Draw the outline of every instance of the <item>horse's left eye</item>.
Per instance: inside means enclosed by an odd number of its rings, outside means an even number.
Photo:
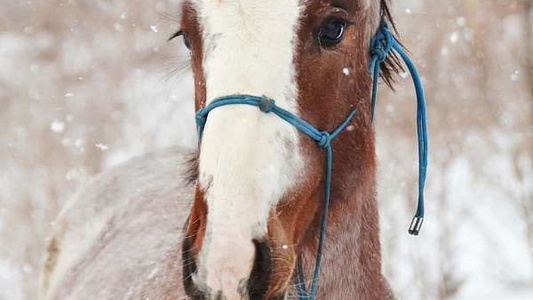
[[[187,36],[184,33],[183,38],[184,45],[185,45],[187,49],[191,50],[191,43]]]
[[[322,24],[318,32],[318,42],[320,46],[332,46],[338,43],[342,40],[346,26],[346,22],[338,19],[332,19],[334,20],[329,20]]]

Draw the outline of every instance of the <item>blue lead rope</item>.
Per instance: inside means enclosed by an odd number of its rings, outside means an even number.
[[[382,22],[380,27],[371,42],[370,54],[371,54],[370,72],[373,78],[373,82],[371,104],[371,111],[372,121],[374,118],[375,108],[377,100],[378,84],[381,63],[385,61],[390,51],[393,50],[398,53],[407,67],[411,75],[415,88],[417,100],[417,132],[418,148],[419,168],[417,209],[408,231],[411,235],[418,235],[422,226],[424,215],[424,189],[425,185],[428,161],[428,141],[426,119],[426,102],[423,88],[419,73],[414,63],[410,58],[391,32],[386,22]]]
[[[316,298],[323,248],[326,232],[330,201],[332,165],[333,156],[331,142],[348,124],[351,119],[355,116],[356,110],[352,109],[345,119],[331,132],[319,130],[304,120],[284,109],[276,105],[274,100],[267,97],[261,97],[250,95],[232,95],[220,97],[214,100],[207,106],[197,111],[196,116],[196,123],[200,142],[210,111],[221,106],[238,104],[258,107],[263,113],[273,113],[298,129],[317,142],[318,146],[326,150],[324,193],[320,223],[320,231],[311,288],[308,294],[306,287],[301,258],[298,259],[295,276],[297,296],[299,300],[315,300]],[[378,82],[381,64],[385,61],[390,51],[394,49],[406,64],[414,82],[417,99],[417,128],[419,161],[418,202],[417,210],[409,229],[409,234],[418,235],[423,221],[424,211],[424,201],[423,194],[426,176],[428,148],[425,99],[420,77],[414,64],[402,47],[390,32],[386,23],[382,22],[381,26],[371,42],[371,55],[370,72],[373,77],[371,111],[373,120],[375,106],[377,98]]]

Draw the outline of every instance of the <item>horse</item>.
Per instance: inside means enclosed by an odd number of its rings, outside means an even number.
[[[41,277],[41,299],[191,299],[195,300],[366,299],[395,299],[392,290],[382,274],[376,184],[376,161],[373,117],[373,76],[369,69],[372,58],[368,48],[383,22],[395,29],[387,0],[185,0],[181,6],[181,29],[170,38],[181,37],[190,51],[199,133],[198,150],[176,148],[153,153],[101,174],[76,193],[57,218]],[[389,85],[401,67],[395,55],[379,58],[377,74]]]

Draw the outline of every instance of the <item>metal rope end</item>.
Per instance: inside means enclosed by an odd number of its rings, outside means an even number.
[[[423,221],[423,217],[421,217],[415,216],[412,221],[409,227],[409,234],[417,236],[419,234]]]

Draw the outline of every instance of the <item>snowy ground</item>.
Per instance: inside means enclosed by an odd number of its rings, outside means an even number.
[[[533,56],[528,48],[526,0],[460,0],[442,1],[394,0],[394,10],[403,39],[421,68],[428,96],[431,157],[427,191],[427,214],[422,235],[415,238],[405,233],[415,207],[416,159],[413,98],[410,77],[400,76],[395,94],[381,90],[377,118],[378,155],[380,164],[379,193],[381,207],[384,271],[400,299],[439,299],[462,300],[487,299],[533,299],[533,169],[532,165],[533,109],[533,76],[525,58]],[[34,299],[45,240],[51,223],[69,195],[92,175],[135,156],[172,145],[194,145],[192,78],[186,67],[187,55],[180,43],[168,43],[164,40],[176,29],[177,0],[112,1],[98,0],[0,0],[0,170],[0,300],[25,300]]]

